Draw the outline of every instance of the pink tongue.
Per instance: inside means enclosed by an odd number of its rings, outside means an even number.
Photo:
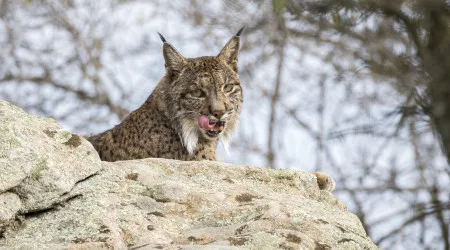
[[[206,115],[202,115],[199,119],[198,122],[198,126],[203,129],[208,130],[210,130],[214,128],[215,126],[215,124],[210,124],[210,120],[209,119]]]

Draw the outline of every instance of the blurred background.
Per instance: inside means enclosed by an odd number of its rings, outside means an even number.
[[[241,37],[240,73],[245,95],[240,127],[234,136],[229,155],[220,149],[220,159],[227,162],[268,167],[327,172],[337,180],[336,195],[360,218],[368,234],[376,244],[385,249],[450,249],[450,167],[448,162],[450,152],[450,2],[443,0],[245,0],[223,1],[177,0],[172,1],[106,0],[62,0],[58,1],[30,0],[0,0],[0,98],[19,106],[33,114],[55,118],[68,129],[82,135],[90,135],[111,128],[144,102],[164,74],[164,63],[158,31],[186,57],[216,55],[225,44],[242,26],[247,25]]]

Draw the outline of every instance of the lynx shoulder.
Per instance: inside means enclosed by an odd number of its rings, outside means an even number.
[[[165,62],[166,73],[144,104],[134,111],[119,124],[113,128],[102,133],[88,138],[99,154],[101,159],[107,161],[115,161],[153,157],[183,160],[216,160],[216,150],[219,140],[226,142],[238,125],[243,99],[242,87],[238,74],[238,60],[241,29],[235,36],[230,39],[217,56],[207,56],[195,58],[185,58],[170,44],[160,35],[163,45],[163,54]]]

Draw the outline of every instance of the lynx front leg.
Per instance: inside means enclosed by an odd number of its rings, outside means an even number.
[[[322,172],[315,172],[314,174],[317,178],[317,180],[319,187],[321,190],[325,190],[330,192],[334,191],[335,187],[335,182],[331,177],[326,174]]]

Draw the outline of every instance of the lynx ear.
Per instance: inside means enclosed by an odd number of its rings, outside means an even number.
[[[226,63],[237,73],[238,71],[238,58],[240,42],[240,35],[243,30],[245,26],[243,26],[233,38],[231,38],[221,51],[217,57]]]
[[[158,33],[160,37],[164,44],[163,45],[163,54],[165,61],[165,66],[169,73],[172,74],[176,74],[180,72],[186,64],[187,62],[185,58],[170,44],[169,44],[163,36],[159,33]]]

